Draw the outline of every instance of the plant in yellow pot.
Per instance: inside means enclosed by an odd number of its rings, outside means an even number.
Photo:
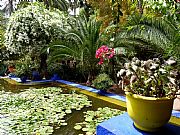
[[[166,61],[161,61],[157,58],[151,59],[153,60],[142,61],[137,58],[133,58],[129,63],[124,63],[124,69],[121,69],[116,75],[121,78],[122,89],[124,89],[126,93],[127,107],[127,112],[134,122],[134,125],[139,129],[144,131],[148,131],[152,132],[157,130],[168,122],[171,116],[173,106],[173,102],[176,96],[177,92],[180,88],[180,74],[177,68],[177,63],[172,57]],[[126,81],[129,80],[129,83]]]

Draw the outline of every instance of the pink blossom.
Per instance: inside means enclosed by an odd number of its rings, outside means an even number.
[[[95,57],[100,59],[99,64],[98,62],[99,65],[103,64],[104,60],[112,58],[115,54],[115,53],[113,48],[108,48],[110,47],[104,45],[100,47],[96,52],[96,56]]]
[[[100,61],[98,63],[99,65],[103,64],[104,61],[103,58],[100,58]]]

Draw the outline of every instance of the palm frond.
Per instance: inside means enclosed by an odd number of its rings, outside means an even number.
[[[97,63],[98,60],[95,57],[96,50],[98,49],[101,43],[101,35],[100,31],[101,23],[96,21],[95,18],[92,18],[87,21],[87,19],[85,15],[82,15],[76,18],[77,19],[76,22],[72,21],[69,22],[69,26],[72,28],[65,32],[65,43],[63,44],[55,44],[50,48],[56,48],[53,53],[50,54],[55,56],[54,57],[70,57],[78,61],[78,65],[84,73],[84,71],[86,71],[91,74],[95,70]]]
[[[68,2],[65,0],[43,0],[44,4],[44,6],[45,4],[47,8],[54,8],[58,9],[62,11],[67,11],[68,9]]]
[[[145,48],[147,48],[147,51],[150,50],[153,52],[153,50],[158,53],[162,53],[165,55],[171,55],[169,56],[175,55],[171,52],[174,52],[175,46],[177,46],[179,36],[177,27],[170,21],[164,18],[152,18],[141,16],[132,16],[132,17],[125,30],[121,31],[116,38],[116,46],[121,45],[122,45],[122,43],[127,46],[139,46]],[[137,52],[139,51],[137,50],[136,50]]]

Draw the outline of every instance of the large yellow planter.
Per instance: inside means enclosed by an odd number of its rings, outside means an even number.
[[[154,132],[152,131],[157,131],[157,130],[168,122],[171,116],[173,105],[173,103],[174,99],[168,98],[161,98],[147,97],[134,94],[130,93],[131,92],[126,92],[126,97],[127,111],[129,115],[133,120],[134,121],[134,125],[139,129],[145,131]]]

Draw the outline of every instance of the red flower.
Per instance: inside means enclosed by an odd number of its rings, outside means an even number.
[[[114,49],[112,48],[108,48],[110,47],[104,45],[100,47],[96,52],[96,56],[95,57],[100,59],[99,64],[98,62],[99,65],[103,64],[103,63],[105,59],[109,59],[113,57],[115,54]]]

